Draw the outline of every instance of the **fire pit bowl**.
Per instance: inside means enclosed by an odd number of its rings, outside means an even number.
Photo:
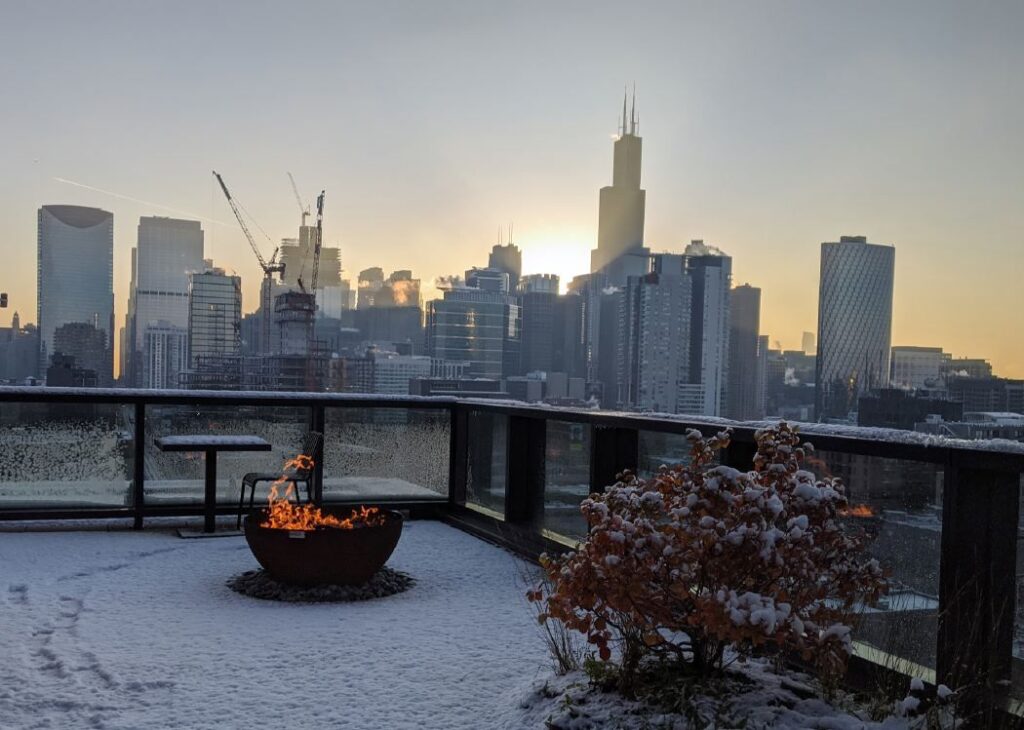
[[[271,576],[281,582],[304,586],[330,584],[339,585],[360,585],[367,582],[389,559],[400,538],[403,521],[402,514],[393,510],[379,510],[384,519],[382,524],[360,525],[350,529],[323,527],[312,530],[298,531],[261,527],[268,515],[267,507],[252,511],[245,519],[244,534],[254,557]],[[323,507],[321,513],[344,519],[352,513],[351,507]]]

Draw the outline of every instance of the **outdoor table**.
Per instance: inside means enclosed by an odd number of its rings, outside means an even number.
[[[204,532],[212,534],[215,530],[216,500],[216,457],[218,451],[271,451],[272,445],[261,437],[241,435],[175,435],[155,438],[154,443],[163,452],[205,452]]]

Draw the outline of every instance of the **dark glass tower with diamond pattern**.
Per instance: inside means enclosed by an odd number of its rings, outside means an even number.
[[[818,323],[817,385],[815,414],[817,420],[843,419],[856,409],[859,397],[887,384],[891,336],[895,249],[891,246],[868,243],[865,236],[842,236],[839,242],[821,243],[821,254]]]

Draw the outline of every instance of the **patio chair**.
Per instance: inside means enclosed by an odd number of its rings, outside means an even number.
[[[257,484],[261,482],[275,482],[283,479],[284,484],[291,483],[294,487],[293,491],[297,504],[302,502],[300,484],[305,486],[307,503],[312,501],[313,494],[312,485],[315,468],[322,458],[323,454],[323,433],[311,431],[304,436],[301,453],[310,456],[313,461],[313,467],[306,469],[295,469],[283,474],[279,472],[272,473],[266,472],[258,472],[248,473],[243,476],[240,492],[236,529],[241,529],[246,489],[249,489],[249,512],[254,508],[254,497]]]

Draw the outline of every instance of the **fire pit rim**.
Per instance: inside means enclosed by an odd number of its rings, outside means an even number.
[[[251,552],[263,568],[277,580],[298,585],[358,585],[366,582],[387,562],[399,540],[404,522],[404,516],[396,510],[380,505],[328,505],[321,508],[324,513],[342,518],[349,516],[361,507],[377,507],[386,519],[382,524],[369,525],[365,524],[348,529],[325,527],[309,530],[291,530],[261,526],[268,512],[268,507],[253,508],[246,516],[242,527]]]

